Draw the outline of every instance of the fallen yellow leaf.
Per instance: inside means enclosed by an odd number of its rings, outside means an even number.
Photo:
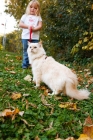
[[[18,108],[16,108],[13,112],[13,114],[18,114],[20,112]]]
[[[81,134],[79,138],[76,140],[92,140],[85,134]]]
[[[11,96],[12,99],[15,100],[21,98],[22,94],[21,96],[21,93],[13,93]]]
[[[83,129],[83,133],[85,134],[92,139],[93,139],[93,121],[91,117],[89,115],[85,120],[84,126]]]
[[[23,116],[24,112],[25,111],[21,111],[17,108],[13,110],[9,109],[5,109],[4,111],[0,112],[0,117],[12,117],[13,118],[14,117],[15,119],[15,115],[18,114],[21,116]]]
[[[62,108],[67,108],[72,110],[76,110],[77,108],[76,103],[66,102],[61,102],[63,103],[59,104],[59,107]]]

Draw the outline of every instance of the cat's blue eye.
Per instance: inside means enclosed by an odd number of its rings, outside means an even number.
[[[33,48],[38,48],[36,46]]]

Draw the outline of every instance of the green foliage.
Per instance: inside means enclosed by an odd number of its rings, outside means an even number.
[[[16,20],[17,20],[18,22],[21,17],[25,12],[27,5],[29,1],[30,0],[21,0],[23,1],[19,0],[21,1],[17,0],[10,0],[6,2],[6,8],[5,12],[10,14],[12,16],[13,15]]]
[[[6,34],[6,38],[5,49],[8,51],[12,52],[16,52],[20,53],[22,50],[21,36],[21,31],[19,30],[12,32],[8,34]],[[0,38],[2,44],[3,36],[0,37]]]
[[[79,38],[81,38],[84,31],[86,31],[88,32],[93,30],[92,20],[93,10],[92,8],[91,10],[92,2],[91,0],[87,2],[88,1],[82,1],[84,0],[78,1],[66,1],[60,0],[54,1],[50,1],[46,0],[42,5],[42,9],[41,14],[43,18],[43,22],[44,26],[43,31],[43,37],[42,37],[47,45],[52,48],[53,46],[55,49],[55,46],[61,50],[64,49],[66,53],[70,53],[71,48],[78,42]],[[58,53],[56,49],[54,51]]]
[[[80,38],[83,38],[83,32],[87,31],[85,32],[91,33],[93,30],[93,4],[92,6],[93,2],[92,0],[85,0],[87,1],[81,0],[68,0],[54,0],[52,1],[48,0],[44,0],[46,1],[39,0],[41,5],[41,14],[43,21],[43,28],[41,31],[41,40],[43,40],[45,48],[50,51],[56,54],[56,55],[63,50],[64,50],[64,52],[65,56],[69,58],[71,49],[74,48],[73,49],[73,52],[78,52],[79,48],[78,45]],[[29,1],[30,0],[17,1],[19,0],[10,0],[8,4],[7,2],[6,5],[7,7],[6,12],[14,16],[18,23],[26,8]],[[83,49],[86,49],[85,44]],[[60,57],[64,56],[63,55],[62,53]],[[88,49],[92,49],[90,46]],[[74,47],[72,46],[76,46],[77,47],[72,48]],[[93,43],[91,42],[89,41],[89,43]],[[82,54],[82,50],[81,48],[81,52]]]
[[[93,32],[84,32],[82,38],[80,38],[77,44],[73,46],[75,47],[72,48],[71,54],[73,54],[73,55],[78,52],[82,50],[89,51],[93,50]]]
[[[31,70],[32,69],[27,69],[23,70],[21,67],[21,63],[20,56],[18,53],[11,53],[4,51],[0,51],[0,61],[1,59],[0,66],[0,111],[2,111],[7,108],[12,109],[17,108],[21,111],[25,111],[23,116],[16,115],[14,119],[12,121],[11,117],[0,117],[0,140],[30,140],[35,139],[37,135],[41,140],[53,140],[57,137],[64,139],[65,139],[70,136],[72,136],[76,138],[82,133],[83,125],[85,120],[89,115],[93,118],[93,112],[92,108],[93,100],[93,93],[90,97],[90,100],[86,100],[82,101],[72,100],[68,97],[63,95],[62,97],[58,98],[45,96],[45,100],[52,105],[48,106],[47,106],[43,104],[41,99],[41,95],[44,94],[44,91],[40,89],[37,89],[33,86],[35,86],[33,82],[29,82],[24,80],[24,77],[28,75],[28,74],[32,75]],[[92,75],[88,75],[85,77],[86,73],[87,72],[83,70],[90,68],[90,64],[89,62],[87,63],[81,64],[81,66],[75,63],[70,63],[64,62],[64,64],[76,70],[77,74],[82,77],[82,79],[79,88],[84,88],[89,82],[88,89],[89,89],[91,93],[93,92],[93,84],[88,80],[92,78]],[[59,105],[62,102],[72,102],[77,104],[77,106],[78,110],[70,110],[66,108],[64,109],[60,108]],[[13,92],[17,92],[23,94],[21,95],[28,94],[30,95],[28,96],[23,96],[19,99],[15,100],[10,99]],[[15,73],[11,72],[14,71]]]
[[[4,47],[0,44],[0,50],[3,50]]]

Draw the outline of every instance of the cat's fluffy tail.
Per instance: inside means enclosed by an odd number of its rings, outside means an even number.
[[[66,84],[66,94],[69,96],[78,100],[82,100],[87,99],[89,98],[90,92],[88,90],[84,89],[78,90],[76,85],[74,85],[76,84],[70,81],[67,81]]]

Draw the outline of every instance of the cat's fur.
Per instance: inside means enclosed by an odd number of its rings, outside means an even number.
[[[28,46],[29,46],[27,51],[28,53],[29,60],[32,66],[33,80],[36,84],[36,87],[38,87],[40,86],[40,82],[44,82],[53,92],[52,95],[56,95],[63,92],[64,93],[68,96],[69,96],[78,100],[88,99],[90,94],[88,90],[82,89],[83,90],[78,90],[77,87],[78,82],[76,74],[75,74],[67,67],[61,64],[56,61],[51,57],[46,56],[46,53],[43,47],[41,42],[37,43],[32,43],[28,42]]]

